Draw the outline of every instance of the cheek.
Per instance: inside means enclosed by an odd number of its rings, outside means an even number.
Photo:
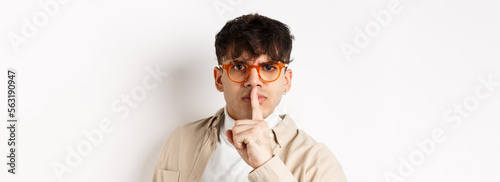
[[[226,102],[230,103],[235,102],[238,98],[238,97],[240,90],[240,86],[233,83],[227,83],[227,81],[224,85],[224,95]]]
[[[234,83],[230,81],[226,75],[223,75],[221,79],[222,85],[223,83],[224,92],[232,92],[232,91],[234,88]]]
[[[271,93],[268,93],[272,96],[272,100],[271,101],[273,106],[275,106],[279,104],[279,102],[280,102],[284,87],[282,83],[277,83],[277,84],[272,86],[273,90],[272,88]]]

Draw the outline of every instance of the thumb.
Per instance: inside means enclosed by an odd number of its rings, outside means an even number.
[[[227,138],[230,143],[234,146],[233,135],[233,134],[231,129],[227,129],[225,133]]]

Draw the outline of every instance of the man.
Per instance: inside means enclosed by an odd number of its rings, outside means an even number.
[[[213,116],[183,125],[172,132],[163,146],[153,177],[153,182],[170,181],[286,181],[322,181],[345,182],[346,178],[340,164],[326,146],[317,142],[303,131],[298,129],[289,115],[277,115],[275,109],[280,102],[282,96],[291,89],[292,71],[286,67],[291,62],[290,57],[293,37],[285,24],[267,17],[256,14],[249,14],[237,18],[227,23],[216,36],[215,46],[219,67],[214,68],[215,85],[217,90],[224,93],[226,106],[218,111]]]

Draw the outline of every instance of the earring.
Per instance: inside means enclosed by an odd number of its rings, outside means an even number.
[[[285,91],[284,90],[283,95],[286,95],[287,92]]]

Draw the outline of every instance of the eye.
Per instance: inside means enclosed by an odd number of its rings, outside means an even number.
[[[265,64],[261,66],[262,69],[266,71],[273,71],[277,69],[277,66],[274,64]]]
[[[230,68],[237,71],[239,71],[246,69],[245,68],[245,66],[240,64],[235,64],[237,65],[234,65]]]

